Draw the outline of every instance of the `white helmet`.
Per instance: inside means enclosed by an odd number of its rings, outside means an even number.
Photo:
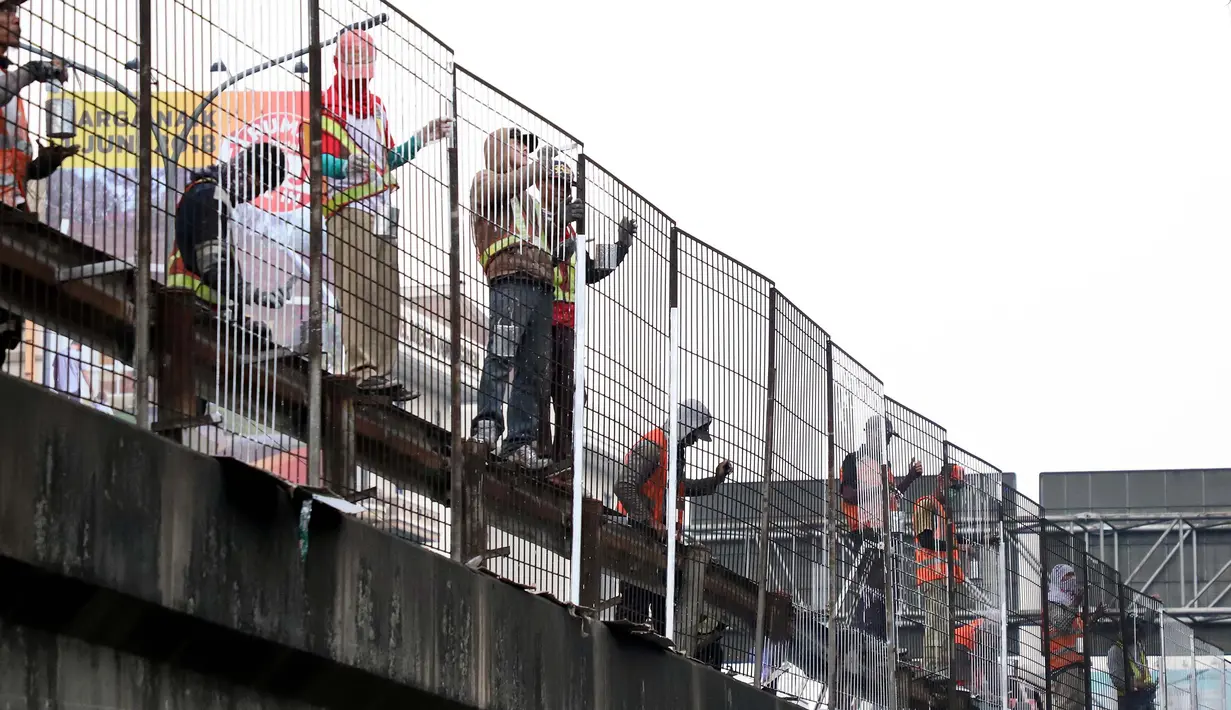
[[[698,438],[703,441],[712,441],[708,427],[713,419],[710,410],[697,399],[688,399],[678,405],[678,436],[681,441],[690,434],[699,430]],[[663,427],[664,431],[669,429],[669,423]]]

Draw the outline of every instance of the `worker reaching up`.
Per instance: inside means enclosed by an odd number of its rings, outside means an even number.
[[[948,605],[948,577],[952,571],[954,585],[965,583],[965,576],[957,553],[965,541],[958,531],[950,510],[950,493],[964,485],[964,467],[951,462],[943,468],[933,493],[919,498],[915,505],[913,525],[916,539],[917,582],[923,599],[924,611],[924,671],[934,674],[946,674],[949,668],[950,617]],[[954,549],[948,548],[950,535],[954,543]]]
[[[1052,568],[1047,592],[1046,619],[1048,630],[1048,671],[1052,710],[1081,710],[1086,707],[1089,662],[1084,652],[1085,624],[1083,620],[1085,589],[1078,579],[1074,565],[1061,563]],[[1089,616],[1089,621],[1094,624],[1107,612],[1100,604]]]
[[[658,534],[666,536],[669,454],[669,423],[645,433],[627,454],[624,467],[614,487],[619,502],[618,509],[633,522],[648,526]],[[684,502],[687,497],[710,495],[729,477],[733,469],[731,462],[725,460],[718,464],[712,477],[690,480],[686,478],[685,451],[701,441],[711,441],[712,414],[704,404],[693,398],[678,404],[678,421],[676,515],[676,536],[682,534],[684,518]],[[664,634],[666,596],[629,583],[620,583],[622,601],[617,611],[617,617],[645,623],[651,623],[659,634]]]

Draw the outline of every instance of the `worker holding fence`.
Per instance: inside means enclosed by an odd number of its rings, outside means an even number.
[[[627,454],[624,467],[614,487],[619,511],[635,524],[647,526],[659,536],[666,537],[669,459],[668,423],[645,434]],[[711,495],[733,472],[732,462],[724,460],[718,464],[713,476],[691,480],[686,477],[686,450],[702,441],[712,441],[711,431],[712,415],[704,404],[693,398],[678,404],[677,487],[675,494],[675,535],[682,535],[684,519],[684,504],[687,497]],[[622,602],[617,612],[619,618],[652,623],[659,634],[664,634],[666,597],[633,584],[621,583]]]
[[[568,460],[571,455],[572,445],[575,339],[575,298],[577,257],[574,242],[576,234],[571,223],[567,226],[563,258],[556,266],[554,284],[555,288],[551,330],[551,343],[548,385],[540,410],[539,449],[557,460]],[[585,282],[589,287],[612,274],[627,256],[636,238],[637,222],[626,216],[620,221],[614,263],[601,263],[587,252]],[[570,222],[574,222],[584,216],[584,204],[577,200],[562,204],[562,195],[549,193],[545,198],[547,208],[557,213],[567,211]],[[551,430],[554,413],[554,438]]]
[[[1157,623],[1152,614],[1148,612],[1133,612],[1129,616],[1131,635],[1128,643],[1121,635],[1108,651],[1106,656],[1109,675],[1116,690],[1120,710],[1154,710],[1157,685],[1150,669],[1144,646],[1144,638]]]
[[[64,161],[78,151],[78,146],[49,145],[41,147],[37,159],[33,153],[25,100],[20,97],[20,91],[35,82],[67,81],[67,71],[62,61],[33,61],[16,68],[8,55],[8,50],[17,47],[22,35],[18,8],[25,0],[4,0],[0,5],[0,114],[0,202],[17,211],[12,215],[30,220],[36,219],[27,202],[27,181],[44,179],[52,175]],[[0,365],[4,364],[8,352],[17,348],[21,341],[25,320],[0,308]]]
[[[946,464],[938,477],[934,493],[921,497],[915,504],[913,524],[916,544],[916,576],[924,607],[924,670],[930,674],[946,675],[949,669],[950,621],[948,602],[948,578],[952,572],[954,585],[965,583],[965,575],[958,558],[959,546],[966,542],[958,532],[949,505],[951,492],[964,485],[964,468],[957,463]],[[948,542],[951,537],[955,545],[951,550]]]
[[[168,289],[188,291],[217,310],[222,308],[235,321],[262,338],[270,338],[269,327],[263,323],[248,320],[243,313],[245,304],[277,309],[284,306],[286,295],[283,289],[264,290],[247,281],[240,266],[235,247],[229,236],[231,217],[237,205],[250,201],[281,184],[286,175],[286,158],[282,150],[273,143],[264,142],[246,146],[229,161],[194,174],[178,204],[175,217],[175,244],[168,264],[166,285]]]
[[[1083,619],[1085,589],[1078,579],[1073,565],[1061,563],[1051,569],[1047,598],[1048,655],[1048,678],[1052,710],[1082,710],[1086,707],[1088,662],[1084,654],[1085,623]],[[1090,614],[1090,622],[1095,622],[1105,614],[1104,608],[1100,605]]]
[[[341,339],[346,355],[348,372],[357,378],[360,390],[387,393],[402,400],[414,397],[403,386],[395,367],[401,320],[401,294],[397,240],[397,210],[390,205],[390,192],[397,188],[396,170],[411,161],[426,144],[448,136],[452,129],[452,118],[436,118],[421,128],[411,139],[398,146],[393,142],[388,111],[369,86],[375,75],[377,49],[370,35],[360,30],[349,30],[340,36],[334,60],[336,71],[332,86],[324,92],[322,122],[322,162],[327,187],[323,209],[328,237],[327,253],[331,259],[341,319]]]

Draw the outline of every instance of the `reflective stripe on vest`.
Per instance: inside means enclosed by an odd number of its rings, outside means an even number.
[[[368,182],[339,189],[328,195],[323,205],[323,215],[327,218],[348,205],[397,187],[397,182],[393,172],[379,167],[375,177]],[[348,152],[351,157],[359,156],[372,160],[372,156],[368,155],[349,135],[344,125],[327,116],[322,116],[322,132],[337,140]],[[382,117],[378,112],[376,117],[377,131],[383,140],[385,129]],[[373,162],[380,166],[386,166],[388,158],[386,154],[382,160]]]
[[[1071,665],[1083,663],[1084,659],[1082,648],[1084,625],[1081,619],[1077,617],[1075,624],[1079,630],[1075,633],[1070,633],[1052,636],[1049,640],[1049,648],[1048,669],[1053,671],[1061,669]]]
[[[194,275],[185,271],[181,273],[169,275],[166,282],[167,288],[171,289],[191,291],[200,299],[214,305],[218,304],[217,297],[213,289],[203,283]],[[179,259],[178,250],[174,258]]]
[[[917,576],[917,583],[921,585],[925,583],[945,580],[950,572],[945,561],[945,554],[937,550],[929,549],[920,546],[916,548]],[[919,500],[932,499],[935,503],[936,517],[942,530],[947,526],[952,529],[956,538],[956,530],[952,523],[948,522],[947,513],[939,500],[935,496],[929,495]],[[953,563],[954,584],[962,584],[965,580],[964,572],[960,566],[957,550],[949,550],[948,557]],[[936,531],[933,527],[934,542],[939,544],[940,540],[935,540]]]
[[[668,437],[663,429],[657,428],[642,437],[640,441],[648,441],[655,444],[659,450],[659,462],[651,476],[642,484],[641,493],[651,501],[651,520],[665,524],[665,514],[664,507],[668,482],[669,450]],[[684,482],[680,480],[677,489],[677,534],[683,531],[684,520]],[[617,503],[617,509],[620,514],[628,515],[622,503]],[[628,465],[636,446],[625,456],[625,465]]]
[[[570,261],[557,264],[555,275],[555,302],[571,303],[575,302],[576,266],[577,259],[575,255]],[[566,229],[565,239],[576,238],[576,231],[570,224]]]
[[[27,199],[26,174],[32,158],[28,132],[28,123],[25,108],[25,102],[20,98],[14,98],[0,112],[0,202],[11,207],[19,207],[25,204]],[[16,117],[11,116],[10,107],[15,107]]]
[[[491,261],[501,252],[513,246],[521,244],[528,244],[546,250],[545,241],[541,239],[536,244],[530,231],[522,209],[521,201],[516,198],[510,198],[510,207],[513,211],[514,225],[514,233],[495,241],[479,254],[479,259],[481,267],[486,270]]]

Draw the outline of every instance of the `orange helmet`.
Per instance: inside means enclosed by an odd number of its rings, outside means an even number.
[[[339,75],[345,79],[371,79],[374,74],[377,51],[371,36],[362,30],[348,30],[340,36],[335,57],[335,62]]]

